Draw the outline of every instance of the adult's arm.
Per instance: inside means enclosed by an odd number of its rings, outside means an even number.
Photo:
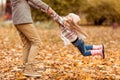
[[[36,9],[41,9],[39,7],[32,3],[33,2],[28,1],[28,4],[32,7]]]
[[[33,3],[31,4],[36,6],[40,8],[39,9],[43,10],[44,12],[48,12],[47,11],[49,7],[49,5],[48,5],[42,1],[40,0],[28,0],[28,2]]]
[[[64,22],[63,18],[58,15],[51,7],[48,6],[50,5],[48,5],[41,0],[27,0],[30,1],[34,6],[35,4],[37,8],[40,9],[44,12],[51,16],[56,22],[62,26],[64,26]]]

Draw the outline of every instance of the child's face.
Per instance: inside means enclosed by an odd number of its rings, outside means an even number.
[[[68,22],[71,21],[73,21],[71,15],[68,14],[68,15],[64,17],[65,22],[63,23],[67,26],[70,26]]]
[[[71,21],[75,23],[78,23],[80,21],[80,17],[77,15],[73,13],[68,14],[66,17],[65,15],[66,21]]]
[[[72,19],[71,15],[68,15],[64,17],[69,21],[72,21]]]

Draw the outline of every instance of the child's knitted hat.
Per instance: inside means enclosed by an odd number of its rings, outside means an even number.
[[[71,20],[75,23],[78,23],[80,21],[80,17],[77,15],[73,13],[69,13],[68,15],[63,18],[66,20]]]

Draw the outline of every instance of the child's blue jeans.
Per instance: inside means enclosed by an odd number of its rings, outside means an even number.
[[[74,42],[71,43],[76,46],[82,54],[84,56],[90,56],[91,54],[90,50],[92,50],[93,46],[91,45],[85,45],[84,40],[80,39],[77,38]]]

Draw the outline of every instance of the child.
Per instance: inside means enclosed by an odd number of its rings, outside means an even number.
[[[87,34],[84,32],[82,30],[78,24],[76,23],[78,23],[80,19],[79,16],[73,13],[68,14],[67,16],[63,17],[63,21],[64,20],[67,22],[63,24],[66,26],[60,26],[61,34],[61,39],[64,41],[65,45],[69,44],[70,42],[75,46],[77,47],[80,52],[81,52],[83,56],[99,55],[104,59],[105,58],[104,51],[104,46],[102,45],[86,45],[84,42],[85,37],[86,39]]]

